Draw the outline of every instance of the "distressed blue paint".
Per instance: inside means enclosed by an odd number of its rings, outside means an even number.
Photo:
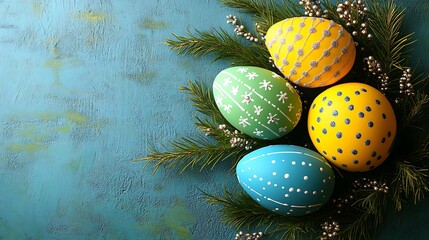
[[[224,63],[211,64],[209,59],[197,60],[188,56],[178,56],[161,43],[173,32],[183,34],[188,29],[209,29],[223,24],[230,10],[222,8],[217,1],[176,0],[146,1],[128,0],[124,1],[54,0],[0,0],[0,173],[0,239],[182,239],[192,234],[192,239],[232,239],[234,231],[222,225],[214,209],[202,203],[198,187],[211,192],[221,189],[224,184],[238,185],[234,176],[225,174],[227,166],[219,166],[218,171],[180,175],[162,168],[154,177],[149,169],[142,169],[142,164],[129,161],[145,154],[148,145],[159,145],[177,137],[193,132],[192,119],[193,110],[186,98],[176,88],[191,79],[210,81],[224,67]],[[395,236],[405,236],[413,225],[415,235],[424,238],[425,225],[414,225],[414,221],[423,222],[429,206],[425,203],[420,207],[426,211],[408,210],[399,217],[391,217],[380,238],[391,239]],[[416,13],[418,25],[412,25],[419,39],[417,55],[427,70],[429,64],[424,53],[428,50],[428,33],[424,27],[429,21],[427,13],[428,4],[422,3],[424,7],[416,7],[415,0],[407,2],[410,13]],[[187,216],[180,220],[177,215]]]

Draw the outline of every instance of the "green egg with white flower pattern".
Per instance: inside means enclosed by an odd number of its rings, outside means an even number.
[[[262,68],[250,66],[240,66],[228,68],[220,72],[216,77],[213,84],[213,92],[217,106],[222,114],[229,123],[242,132],[254,138],[271,140],[279,138],[285,135],[289,132],[296,126],[300,119],[302,111],[302,104],[299,95],[290,83],[274,72]]]

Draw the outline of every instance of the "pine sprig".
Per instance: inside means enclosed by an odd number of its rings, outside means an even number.
[[[302,15],[302,11],[297,1],[289,0],[285,0],[281,1],[281,3],[270,0],[268,1],[244,0],[219,0],[226,6],[232,8],[238,9],[238,11],[242,13],[249,14],[253,19],[256,22],[261,26],[262,31],[266,33],[266,32],[270,26],[279,21],[286,19],[286,18],[297,17]]]
[[[287,217],[279,215],[269,211],[254,201],[250,196],[243,192],[230,192],[224,188],[223,195],[213,195],[206,193],[205,194],[207,202],[212,205],[221,205],[220,211],[224,222],[238,229],[261,228],[269,235],[283,239],[301,239],[298,237],[307,236],[315,236],[316,232],[313,230],[318,224],[319,216]]]
[[[382,67],[385,72],[391,73],[394,68],[402,69],[402,67],[406,62],[409,57],[407,48],[415,42],[415,41],[411,39],[413,33],[403,35],[400,30],[404,17],[404,9],[402,9],[396,4],[394,0],[384,0],[380,1],[370,0],[369,9],[369,28],[375,37],[371,46],[371,50],[377,59],[381,60]]]
[[[165,42],[171,49],[176,51],[180,54],[189,54],[197,57],[201,57],[210,54],[215,54],[214,61],[225,59],[230,61],[232,66],[257,66],[268,69],[273,69],[272,65],[268,62],[269,54],[267,49],[261,45],[257,44],[247,45],[243,44],[236,36],[231,36],[228,32],[223,29],[218,30],[214,29],[210,31],[198,31],[197,29],[195,34],[189,32],[184,37],[177,34],[172,34],[176,39],[169,39]]]
[[[179,170],[179,173],[182,173],[189,168],[199,167],[201,171],[209,166],[212,170],[219,162],[225,161],[232,157],[240,158],[245,152],[244,148],[232,147],[229,145],[220,145],[208,140],[208,139],[201,136],[194,136],[193,138],[183,137],[181,139],[171,142],[169,147],[163,146],[161,151],[149,147],[149,154],[145,157],[134,160],[137,161],[147,161],[147,164],[154,162],[154,172],[156,172],[159,167],[170,168],[175,168]]]

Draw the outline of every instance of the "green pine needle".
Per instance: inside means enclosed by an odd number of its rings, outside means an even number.
[[[269,56],[268,50],[263,45],[257,44],[247,45],[242,43],[240,39],[236,36],[231,36],[228,32],[223,29],[218,30],[204,31],[196,30],[195,34],[188,32],[186,36],[181,36],[173,33],[174,39],[168,39],[166,43],[171,49],[176,51],[180,54],[188,54],[193,55],[196,57],[201,57],[210,54],[215,54],[214,61],[225,59],[230,61],[232,66],[257,66],[268,69],[272,69],[272,67],[268,60]]]

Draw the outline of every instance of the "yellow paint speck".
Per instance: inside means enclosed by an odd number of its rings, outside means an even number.
[[[63,125],[58,127],[54,130],[65,133],[69,133],[71,129],[72,128],[68,125]]]
[[[83,20],[93,23],[101,22],[106,20],[107,17],[109,17],[109,15],[105,13],[99,12],[95,12],[89,11],[87,12],[82,12],[78,14],[77,13],[77,18]]]
[[[80,113],[76,112],[68,112],[64,114],[65,118],[70,122],[72,122],[78,125],[82,125],[88,122],[88,118]]]
[[[41,3],[38,1],[33,1],[33,12],[37,14],[41,14],[43,10]]]
[[[31,143],[27,144],[11,144],[9,147],[10,150],[17,152],[29,152],[34,153],[43,150],[47,148],[47,146],[40,144],[34,143]]]

